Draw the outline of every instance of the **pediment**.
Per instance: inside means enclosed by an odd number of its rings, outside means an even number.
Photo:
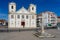
[[[28,10],[27,10],[23,7],[16,12],[17,13],[29,13]]]

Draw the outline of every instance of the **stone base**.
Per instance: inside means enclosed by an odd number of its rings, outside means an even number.
[[[33,34],[37,37],[42,38],[47,37],[51,38],[55,38],[55,35],[47,34],[49,33],[43,33],[40,32]]]

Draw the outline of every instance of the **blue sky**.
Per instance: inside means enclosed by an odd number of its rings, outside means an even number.
[[[23,5],[27,10],[29,6],[29,4],[31,4],[31,3],[36,5],[37,7],[37,14],[38,14],[45,11],[49,11],[56,12],[54,13],[58,15],[56,16],[60,16],[60,0],[0,0],[0,19],[4,19],[8,20],[8,4],[11,2],[15,2],[17,6],[17,10],[21,8]]]

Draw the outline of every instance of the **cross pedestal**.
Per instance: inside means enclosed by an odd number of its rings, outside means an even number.
[[[42,27],[41,32],[38,32],[34,34],[36,37],[42,38],[47,37],[54,38],[56,36],[51,34],[50,34],[46,32],[45,33],[44,27]]]

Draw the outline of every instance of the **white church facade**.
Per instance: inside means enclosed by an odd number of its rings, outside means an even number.
[[[16,3],[12,2],[10,3],[9,4],[9,8],[8,21],[8,28],[36,28],[36,15],[37,17],[36,12],[36,5],[32,4],[31,3],[28,9],[28,10],[23,7],[17,11],[16,10]]]

